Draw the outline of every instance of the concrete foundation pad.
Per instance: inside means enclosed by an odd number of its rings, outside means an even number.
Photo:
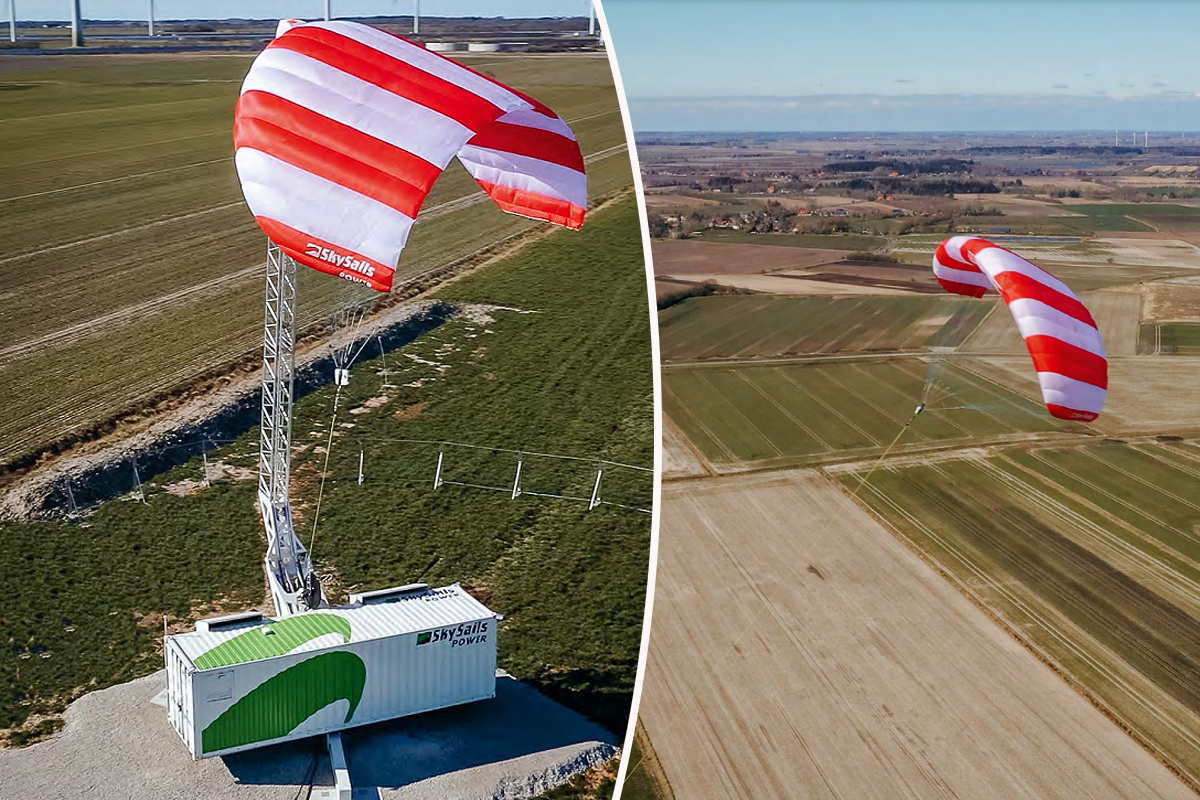
[[[225,757],[193,761],[167,721],[163,707],[153,701],[165,687],[165,674],[161,671],[144,678],[84,696],[66,711],[64,731],[50,740],[23,749],[0,751],[4,797],[86,797],[96,800],[212,800],[216,798],[293,800],[300,788],[315,784],[311,797],[322,797],[321,787],[333,785],[324,736]],[[618,754],[611,733],[507,675],[498,674],[496,699],[346,731],[343,738],[356,798],[439,798],[471,800],[513,800],[537,795]]]

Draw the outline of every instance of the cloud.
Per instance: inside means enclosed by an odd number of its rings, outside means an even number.
[[[911,79],[903,78],[894,79],[894,83],[907,84],[915,83],[915,80]]]
[[[1166,88],[1166,84],[1160,82],[1156,82],[1152,84],[1152,88]]]
[[[1064,90],[1070,88],[1064,84],[1059,83],[1054,85],[1050,88],[1060,90]]]

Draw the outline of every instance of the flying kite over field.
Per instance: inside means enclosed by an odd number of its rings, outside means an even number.
[[[932,269],[942,287],[949,292],[978,298],[993,287],[1002,295],[1032,356],[1045,403],[1051,415],[1061,419],[1087,421],[1095,420],[1103,409],[1107,392],[1107,364],[1105,348],[1093,317],[1079,299],[1066,285],[1044,270],[1005,248],[981,238],[958,236],[946,240],[937,248]]]
[[[242,87],[234,128],[236,167],[248,205],[267,236],[301,264],[385,291],[390,290],[395,268],[417,214],[438,176],[455,156],[502,210],[576,229],[582,226],[587,206],[587,182],[579,146],[568,124],[542,103],[405,39],[356,22],[281,23],[281,33],[254,61]]]

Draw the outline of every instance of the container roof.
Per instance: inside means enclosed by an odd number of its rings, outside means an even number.
[[[200,671],[297,653],[336,648],[348,643],[367,641],[442,628],[494,617],[494,613],[456,584],[452,586],[435,589],[428,588],[366,605],[345,606],[303,612],[280,620],[264,619],[261,623],[225,630],[195,631],[168,637]]]

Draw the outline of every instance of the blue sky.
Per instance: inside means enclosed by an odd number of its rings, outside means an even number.
[[[1200,131],[1200,66],[1190,32],[1200,29],[1200,3],[1187,0],[826,0],[604,0],[605,11],[637,130],[1113,130]]]
[[[216,19],[236,17],[265,18],[305,17],[312,18],[323,16],[324,0],[155,0],[155,15],[157,19],[205,18]],[[588,12],[587,0],[421,0],[421,14],[432,16],[505,16],[510,17],[585,16]],[[413,9],[413,0],[333,0],[333,14],[343,16],[392,15],[410,15]],[[82,0],[82,12],[86,19],[144,19],[148,8],[147,0]],[[19,20],[65,20],[70,18],[70,0],[16,0]],[[7,0],[3,0],[3,20],[8,18]]]

